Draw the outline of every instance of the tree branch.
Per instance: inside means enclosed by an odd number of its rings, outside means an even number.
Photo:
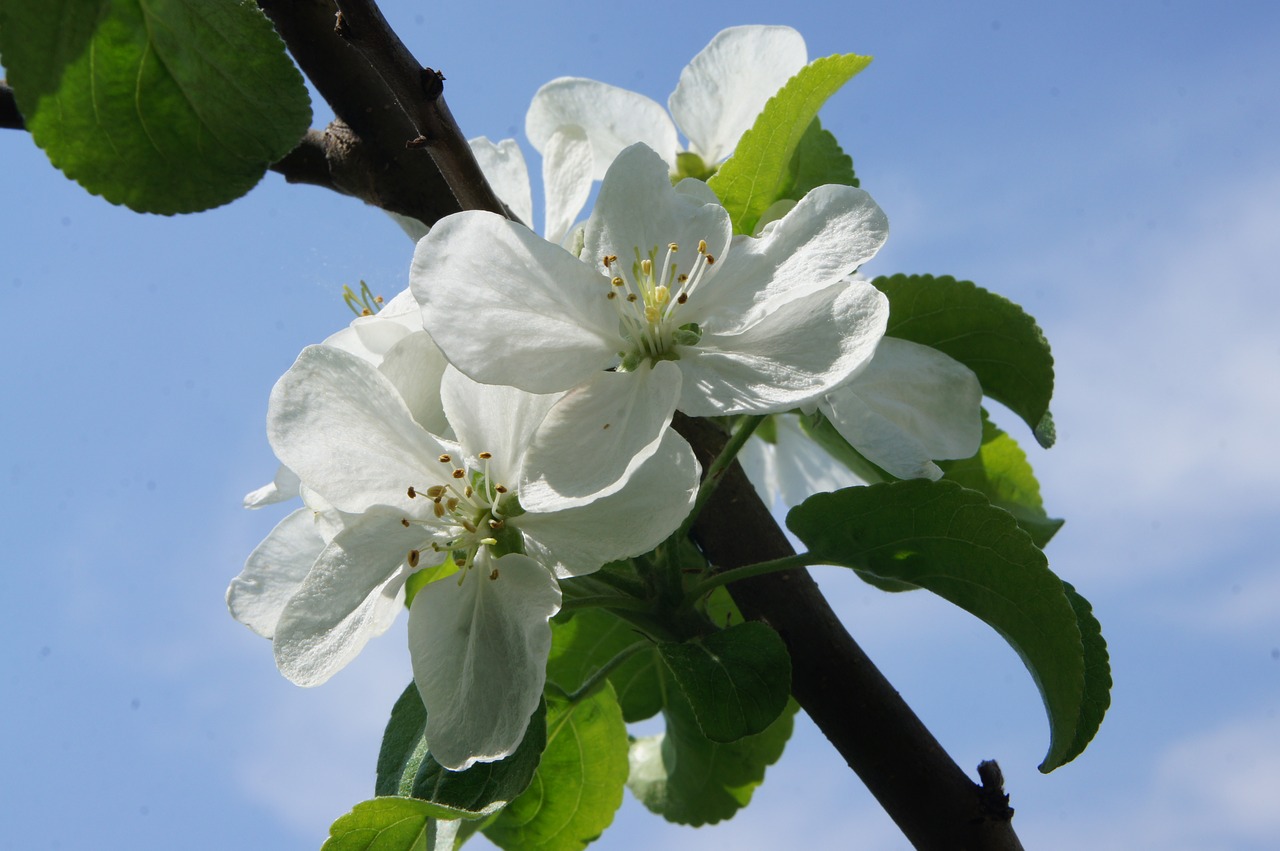
[[[993,776],[987,768],[983,788],[970,781],[848,633],[805,569],[799,569],[740,581],[730,586],[732,596],[747,617],[768,623],[782,636],[792,656],[794,696],[916,848],[943,851],[970,849],[989,851],[1021,851],[1022,847],[1011,825],[1012,808],[993,806]],[[692,532],[695,540],[719,570],[795,554],[785,536],[736,463],[730,467]],[[726,441],[723,433],[710,422],[676,415],[675,427],[691,443],[705,469]]]

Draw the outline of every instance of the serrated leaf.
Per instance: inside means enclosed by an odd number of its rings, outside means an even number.
[[[677,690],[673,690],[665,711],[666,731],[662,734],[635,740],[631,746],[630,759],[631,771],[627,786],[647,808],[672,822],[695,826],[717,823],[732,816],[749,802],[755,789],[763,780],[766,768],[778,760],[793,729],[794,717],[799,708],[793,700],[789,701],[783,713],[762,733],[728,744],[715,743],[702,735],[691,709]]]
[[[609,683],[574,705],[562,696],[548,695],[547,746],[537,771],[528,789],[499,813],[484,831],[486,837],[504,850],[581,851],[611,824],[621,803],[629,769],[628,756],[629,742],[621,710]]]
[[[659,652],[687,701],[703,735],[714,742],[729,743],[761,732],[777,719],[789,700],[791,683],[791,662],[786,646],[776,632],[764,623],[749,622],[679,643],[659,644]]]
[[[1038,442],[1047,449],[1055,439],[1049,407],[1054,385],[1053,359],[1048,344],[1036,322],[1017,305],[970,282],[947,277],[896,275],[876,278],[872,283],[890,299],[890,315],[886,334],[936,348],[968,367],[978,376],[985,395],[1006,405],[1032,428]]]
[[[644,637],[632,625],[603,609],[588,609],[577,612],[567,621],[552,621],[553,640],[548,663],[548,678],[567,692],[576,690],[593,674],[622,651]],[[659,670],[664,666],[655,650],[643,651],[628,659],[610,673],[608,679],[614,689],[625,720],[629,723],[649,718],[661,711],[663,698]]]
[[[425,802],[399,797],[379,797],[359,804],[331,825],[329,837],[322,846],[321,851],[453,851],[458,822],[441,822],[434,819],[431,809]]]
[[[376,769],[375,794],[379,796],[409,796],[412,790],[413,780],[428,749],[424,733],[427,715],[415,683],[411,682],[394,704],[381,743]]]
[[[255,4],[246,0],[29,0],[6,0],[0,7],[0,39],[11,84],[30,134],[54,164],[93,193],[137,211],[170,214],[202,210],[224,204],[244,194],[258,182],[268,167],[295,147],[310,123],[310,103],[303,81],[271,25]]]
[[[1112,683],[1107,646],[1102,636],[1100,624],[1093,615],[1091,606],[1074,588],[1071,584],[1064,581],[1065,592],[1076,613],[1082,636],[1085,655],[1085,679],[1084,698],[1074,741],[1062,760],[1062,765],[1070,761],[1083,752],[1098,730],[1110,705],[1110,691]]]
[[[1049,517],[1043,509],[1038,483],[1023,451],[1010,436],[990,422],[984,410],[982,444],[977,454],[969,459],[938,462],[947,479],[984,494],[992,504],[1010,512],[1038,546],[1043,548],[1063,524],[1063,520]]]
[[[855,174],[852,158],[842,149],[833,134],[821,127],[819,119],[815,118],[801,138],[789,165],[788,187],[780,197],[798,201],[811,190],[821,185],[834,184],[857,187],[861,184]]]
[[[736,234],[752,234],[761,215],[772,203],[784,197],[793,178],[790,168],[797,149],[822,105],[849,80],[870,63],[871,57],[845,54],[820,58],[805,66],[770,99],[750,130],[744,134],[733,154],[708,182],[731,216]]]
[[[1049,569],[1044,555],[1008,512],[990,505],[983,495],[946,481],[916,480],[844,489],[830,494],[817,494],[789,512],[786,524],[821,562],[842,565],[930,590],[992,626],[1019,654],[1040,690],[1050,721],[1051,743],[1040,770],[1048,772],[1072,757],[1085,705],[1086,657],[1078,616],[1059,579]]]

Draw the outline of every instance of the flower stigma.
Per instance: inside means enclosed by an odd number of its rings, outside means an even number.
[[[678,243],[668,243],[660,267],[657,262],[660,248],[656,246],[641,258],[639,247],[635,249],[636,258],[629,271],[623,268],[616,255],[605,255],[601,261],[609,281],[607,297],[615,307],[623,335],[632,345],[630,351],[619,352],[621,372],[634,371],[642,363],[679,359],[678,347],[697,345],[702,331],[696,323],[679,323],[678,315],[715,261],[714,256],[708,253],[706,240],[700,240],[696,255],[687,272],[681,272]]]

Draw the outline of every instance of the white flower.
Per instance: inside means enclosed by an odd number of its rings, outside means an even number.
[[[644,142],[662,156],[674,174],[677,170],[677,125],[689,140],[689,152],[697,155],[707,169],[715,167],[733,152],[741,135],[750,128],[770,97],[808,62],[804,40],[793,28],[776,26],[740,26],[721,31],[684,69],[668,102],[671,118],[659,104],[646,97],[608,84],[581,78],[560,78],[545,85],[535,94],[526,118],[526,133],[534,147],[547,159],[556,159],[553,141],[556,133],[571,127],[582,127],[592,147],[594,179],[600,179],[619,152],[634,142]]]
[[[409,633],[416,682],[428,712],[427,736],[434,756],[451,770],[502,758],[516,749],[542,693],[550,635],[548,620],[561,605],[557,578],[592,572],[606,562],[647,552],[671,534],[688,512],[697,486],[698,468],[686,443],[669,432],[652,458],[615,494],[587,505],[570,507],[547,499],[524,505],[522,483],[539,462],[531,448],[541,420],[558,397],[480,385],[449,369],[442,380],[440,399],[457,441],[447,440],[425,430],[391,379],[360,358],[329,346],[308,347],[273,390],[268,421],[271,443],[281,461],[342,517],[341,528],[324,546],[286,602],[272,630],[277,662],[284,675],[304,686],[323,682],[354,656],[382,622],[384,598],[393,595],[410,572],[445,564],[450,555],[461,566],[458,576],[437,579],[419,590],[410,612]],[[300,551],[316,544],[292,524],[287,531],[298,536]],[[261,593],[281,597],[284,583]],[[290,562],[293,577],[301,573],[300,563]]]
[[[622,153],[606,175],[595,209],[586,225],[581,259],[524,228],[482,211],[446,217],[417,247],[410,277],[428,331],[452,364],[481,383],[507,383],[533,393],[572,391],[549,414],[543,433],[574,436],[555,440],[564,453],[530,492],[583,500],[607,490],[653,450],[676,408],[692,416],[776,413],[805,405],[841,385],[871,357],[887,323],[887,299],[867,283],[846,276],[878,251],[888,232],[884,215],[864,191],[846,186],[819,186],[759,237],[732,237],[728,214],[704,183],[688,179],[671,188],[665,163],[650,149],[636,144]]]

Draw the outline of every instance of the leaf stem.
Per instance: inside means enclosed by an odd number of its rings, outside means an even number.
[[[561,611],[571,611],[592,608],[605,608],[617,610],[633,611],[651,613],[653,608],[652,602],[642,599],[627,596],[603,594],[564,600],[561,607]]]
[[[570,704],[575,704],[592,694],[607,678],[621,664],[640,651],[653,646],[652,642],[645,640],[640,640],[625,648],[603,665],[593,674],[577,689],[566,696]]]
[[[740,580],[803,567],[818,563],[818,558],[807,552],[747,565],[715,573],[693,586],[688,593],[692,599],[697,599],[718,587]]]

